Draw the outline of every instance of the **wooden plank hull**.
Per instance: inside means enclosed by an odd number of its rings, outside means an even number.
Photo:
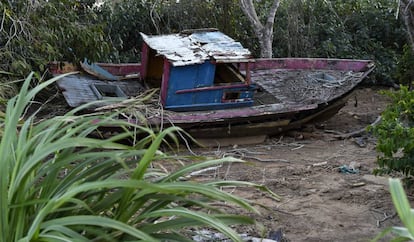
[[[206,125],[202,123],[191,127],[178,123],[174,124],[177,126],[181,126],[193,137],[203,139],[228,138],[263,135],[268,135],[270,136],[275,135],[294,129],[298,129],[307,124],[313,122],[319,122],[327,120],[336,114],[346,103],[351,93],[336,100],[331,103],[319,108],[308,110],[305,112],[298,111],[294,113],[287,113],[281,114],[279,118],[272,117],[255,120],[254,123],[250,118],[241,122],[229,122],[223,121],[219,124],[218,122]]]
[[[310,122],[328,119],[344,106],[350,94],[374,68],[373,62],[368,60],[352,60],[312,58],[278,58],[273,59],[256,59],[250,67],[252,82],[259,87],[255,96],[255,104],[250,107],[243,107],[220,110],[189,111],[183,112],[164,110],[160,111],[158,106],[153,106],[153,111],[142,124],[147,124],[153,127],[180,126],[194,137],[207,139],[225,137],[255,136],[264,134],[269,135],[277,134],[290,129],[296,129]],[[99,81],[87,76],[78,76],[61,79],[58,84],[64,91],[65,97],[69,103],[78,96],[81,90],[72,87],[82,85],[86,82],[99,83]],[[134,64],[99,64],[103,68],[117,76],[139,74],[141,70],[140,63]],[[134,96],[134,86],[141,89],[145,86],[137,80],[128,80],[120,85],[129,96]],[[138,122],[130,117],[129,121],[134,123]],[[239,71],[245,71],[242,64]],[[145,110],[152,109],[149,105]],[[79,84],[74,83],[75,78]],[[128,86],[128,82],[133,84]]]

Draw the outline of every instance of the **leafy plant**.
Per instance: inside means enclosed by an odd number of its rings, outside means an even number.
[[[393,203],[396,210],[404,226],[404,227],[395,226],[385,230],[372,241],[377,241],[384,236],[390,232],[394,233],[397,236],[392,241],[396,242],[397,241],[410,241],[414,240],[414,210],[411,208],[405,192],[401,183],[399,179],[394,179],[390,178],[389,181],[390,191]]]
[[[105,38],[104,27],[106,23],[99,22],[93,8],[94,1],[90,0],[38,0],[36,1],[0,1],[0,71],[4,71],[13,73],[14,77],[0,74],[0,83],[2,87],[7,86],[12,86],[10,81],[16,78],[24,78],[31,70],[35,71],[37,79],[47,70],[48,63],[52,61],[70,61],[74,63],[78,63],[86,57],[91,60],[102,60],[110,50],[110,46]],[[8,92],[2,92],[1,96],[12,97],[17,93],[9,87]]]
[[[412,82],[414,79],[414,70],[412,67],[414,64],[414,54],[411,45],[405,44],[403,50],[403,54],[399,60],[397,66],[396,77],[399,81],[400,84],[407,85],[410,90],[412,89]]]
[[[37,122],[33,115],[21,120],[27,106],[36,94],[59,77],[48,80],[29,90],[33,73],[26,78],[18,96],[9,100],[5,114],[0,119],[0,127],[3,131],[0,143],[0,193],[0,241],[121,241],[137,239],[148,241],[164,240],[173,241],[188,241],[184,228],[203,226],[209,227],[219,231],[235,241],[240,240],[238,234],[228,225],[255,223],[250,217],[223,213],[215,204],[222,202],[239,206],[250,211],[258,212],[249,202],[219,189],[225,186],[252,186],[262,189],[266,188],[247,182],[227,181],[218,181],[202,183],[182,179],[190,172],[210,166],[230,162],[243,162],[233,158],[204,161],[183,167],[172,173],[167,173],[151,167],[151,163],[156,160],[166,160],[173,159],[158,149],[167,137],[176,142],[174,132],[181,131],[174,127],[156,133],[149,129],[118,120],[116,113],[110,114],[101,113],[93,114],[75,115],[79,108],[64,115]],[[99,127],[122,127],[122,131],[110,137],[101,139],[90,138],[90,134],[99,134]],[[140,139],[132,146],[121,144],[119,141],[139,135]],[[134,128],[138,134],[130,132]]]
[[[383,92],[391,98],[391,104],[387,106],[387,107],[382,114],[382,122],[370,128],[378,139],[377,150],[382,153],[382,156],[378,157],[377,161],[380,167],[375,171],[377,174],[388,173],[394,171],[402,172],[404,175],[410,176],[414,174],[414,100],[414,92],[408,90],[407,86],[401,86],[400,90],[393,92],[389,91]]]

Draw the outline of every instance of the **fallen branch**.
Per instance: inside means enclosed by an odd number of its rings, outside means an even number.
[[[305,145],[301,145],[295,148],[292,148],[291,151],[297,150],[303,148],[304,146]]]
[[[257,157],[249,156],[245,156],[244,158],[248,159],[252,159],[256,160],[260,162],[282,162],[289,163],[289,161],[284,159],[262,159]]]
[[[397,214],[398,213],[394,213],[390,215],[389,215],[386,213],[384,213],[384,218],[380,220],[377,220],[377,227],[379,227],[382,225],[380,224],[386,221],[386,220],[394,218]]]
[[[366,127],[363,128],[359,130],[348,133],[335,135],[332,137],[339,139],[346,139],[348,138],[361,136],[362,134],[366,132],[367,127],[372,126],[376,126],[381,120],[381,116],[378,116],[375,121]]]

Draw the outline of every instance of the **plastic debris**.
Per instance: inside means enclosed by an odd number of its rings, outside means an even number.
[[[196,235],[192,236],[193,241],[198,242],[213,242],[211,241],[220,242],[230,242],[233,240],[228,239],[224,234],[204,229],[202,230],[196,231]],[[279,242],[283,241],[283,234],[281,230],[277,230],[279,231],[271,231],[274,232],[269,235],[273,237],[271,239],[254,237],[250,236],[247,234],[239,234],[242,240],[242,241],[251,242]]]
[[[353,168],[355,167],[344,165],[343,165],[339,167],[339,172],[346,174],[357,174],[359,173],[359,169]]]

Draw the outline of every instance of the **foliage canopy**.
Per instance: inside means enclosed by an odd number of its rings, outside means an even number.
[[[405,27],[400,19],[396,18],[398,7],[396,1],[380,0],[360,0],[356,1],[338,0],[333,1],[315,0],[307,1],[281,1],[275,20],[273,42],[273,57],[317,57],[371,59],[376,61],[376,78],[378,82],[384,83],[393,81],[396,64],[402,54],[403,45],[407,42]],[[259,56],[259,43],[250,24],[242,12],[239,0],[216,0],[212,1],[198,0],[186,0],[164,2],[153,0],[142,1],[120,0],[115,3],[109,2],[103,6],[102,22],[110,23],[106,30],[111,38],[112,42],[118,51],[116,56],[112,56],[111,61],[136,61],[141,44],[141,38],[137,35],[139,31],[149,34],[174,33],[185,29],[211,27],[217,28],[233,38],[238,40],[253,52],[255,56]],[[265,21],[268,7],[274,1],[255,1],[256,10],[261,21]]]
[[[86,57],[93,60],[104,59],[110,51],[110,45],[105,41],[104,24],[98,21],[98,16],[95,12],[92,5],[95,1],[61,0],[39,0],[35,1],[0,1],[0,71],[4,71],[13,74],[13,76],[0,74],[0,82],[5,83],[24,77],[33,70],[37,72],[36,77],[40,80],[40,75],[46,71],[48,63],[55,60],[66,60],[76,63]],[[11,97],[16,93],[9,91],[4,91],[5,85],[1,85],[0,88],[3,98]]]
[[[157,34],[177,32],[184,29],[213,27],[240,41],[257,56],[260,52],[258,41],[247,19],[244,15],[238,0],[190,0],[170,1],[148,0],[139,1],[131,0],[106,1],[101,5],[96,5],[94,0],[38,0],[34,1],[0,1],[0,80],[4,82],[17,79],[1,73],[7,72],[22,78],[32,70],[40,74],[44,72],[49,61],[64,60],[77,63],[85,57],[93,61],[110,62],[138,62],[140,58],[141,39],[138,33]],[[408,41],[403,23],[396,16],[398,7],[396,1],[380,0],[360,0],[356,1],[340,0],[331,1],[317,0],[281,1],[275,20],[273,42],[273,57],[322,57],[372,59],[376,61],[376,80],[381,83],[392,82],[395,75],[396,67],[403,53],[403,47]],[[272,2],[271,0],[255,1],[256,10],[262,22],[266,17],[266,10]]]

